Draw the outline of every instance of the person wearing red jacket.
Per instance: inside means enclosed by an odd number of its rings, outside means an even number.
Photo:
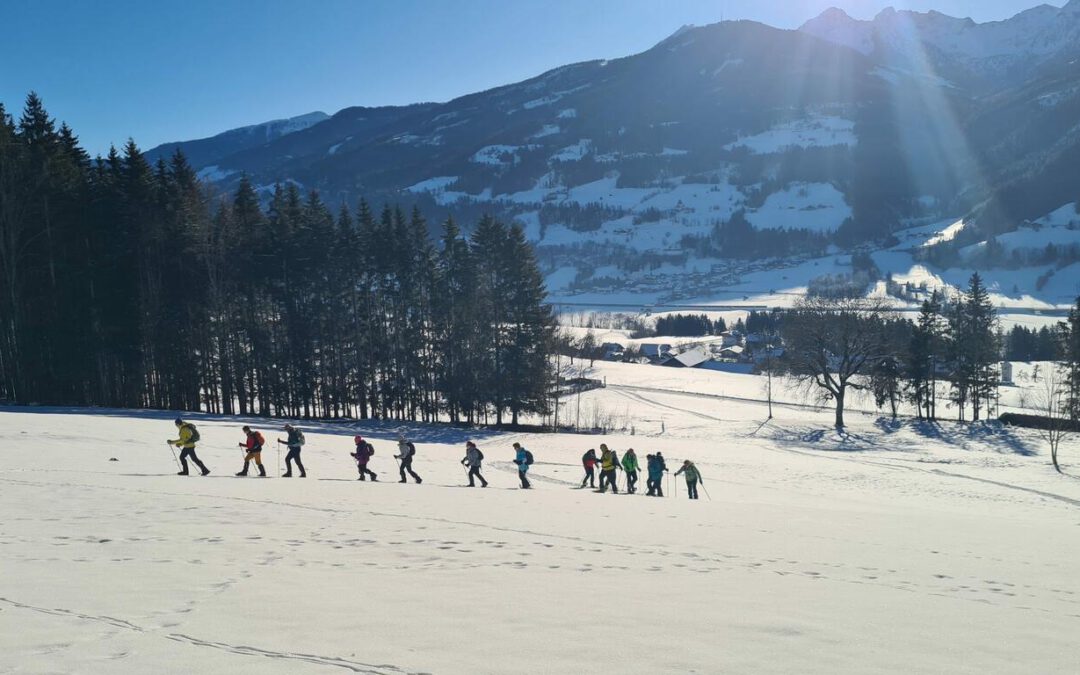
[[[590,449],[583,455],[582,460],[585,472],[585,475],[580,488],[585,488],[587,483],[590,487],[595,488],[595,467],[598,461],[595,453],[595,449]]]
[[[258,468],[260,477],[266,477],[265,469],[261,461],[261,454],[264,443],[264,439],[261,433],[253,430],[247,425],[242,428],[246,435],[246,441],[237,444],[246,450],[244,458],[244,466],[242,470],[235,475],[240,476],[248,476],[249,462],[254,461]]]

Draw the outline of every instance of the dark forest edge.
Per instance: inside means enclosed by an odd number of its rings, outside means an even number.
[[[181,153],[150,166],[134,142],[92,161],[66,123],[57,127],[36,95],[31,93],[17,122],[0,106],[0,398],[16,403],[205,411],[210,413],[308,418],[373,418],[433,422],[517,424],[521,415],[547,414],[554,375],[548,356],[554,343],[554,321],[535,256],[520,227],[481,217],[467,240],[453,219],[445,222],[437,245],[421,213],[385,205],[376,213],[366,202],[332,213],[317,192],[302,194],[295,184],[276,185],[264,211],[256,187],[244,179],[233,195],[211,195]]]

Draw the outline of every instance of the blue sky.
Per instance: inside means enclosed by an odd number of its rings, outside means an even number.
[[[460,95],[524,79],[560,65],[589,59],[619,57],[646,49],[684,24],[706,24],[725,19],[751,19],[790,29],[831,6],[840,6],[857,18],[870,18],[884,6],[937,10],[982,21],[1003,19],[1038,3],[1034,0],[636,0],[322,0],[311,2],[272,0],[35,1],[6,2],[0,53],[0,100],[16,115],[28,90],[39,91],[52,115],[71,124],[91,153],[100,153],[132,136],[145,149],[166,141],[205,137],[233,127],[320,110],[330,113],[351,105],[376,105],[448,100]]]

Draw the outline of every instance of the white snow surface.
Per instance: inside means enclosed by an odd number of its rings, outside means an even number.
[[[747,220],[758,229],[805,229],[818,232],[829,232],[837,230],[843,222],[852,215],[852,210],[847,204],[843,193],[830,183],[794,183],[781,191],[770,194],[760,208],[747,213]]]
[[[835,116],[812,115],[812,116],[779,124],[764,132],[741,138],[723,147],[729,150],[740,147],[745,147],[755,154],[765,154],[778,153],[793,147],[809,148],[813,147],[854,146],[858,143],[854,128],[856,124],[851,120]]]
[[[212,165],[202,168],[197,172],[196,176],[200,181],[213,182],[218,182],[236,174],[237,170],[224,170],[216,165]]]
[[[276,475],[275,423],[194,415],[203,439],[198,453],[214,472],[208,477],[180,477],[164,439],[175,435],[171,414],[115,410],[5,409],[0,415],[5,461],[0,473],[0,646],[6,673],[313,673],[713,673],[1073,673],[1080,587],[1075,572],[1080,481],[1055,474],[1036,435],[991,424],[894,422],[852,410],[844,436],[829,428],[830,412],[808,405],[777,381],[773,421],[765,423],[763,377],[601,362],[583,374],[607,380],[607,388],[562,401],[562,416],[612,415],[636,429],[603,437],[487,432],[408,424],[424,485],[396,484],[394,425],[305,423],[307,479],[237,478],[239,425],[249,421],[271,441],[263,459]],[[601,441],[618,450],[663,451],[673,472],[685,457],[695,459],[705,479],[701,501],[687,501],[681,481],[665,480],[665,499],[579,491],[581,454]],[[490,489],[464,489],[463,444],[471,436],[485,453]],[[358,430],[373,442],[379,483],[359,483],[349,453]],[[598,630],[618,641],[635,635],[654,648],[620,650],[603,660],[584,649]],[[533,491],[518,491],[510,444],[518,440],[534,453]],[[1071,440],[1062,447],[1067,472],[1075,473],[1079,447]]]

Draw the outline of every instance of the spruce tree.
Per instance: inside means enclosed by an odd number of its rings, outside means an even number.
[[[1067,389],[1066,398],[1066,405],[1070,418],[1074,420],[1080,419],[1080,297],[1078,297],[1074,306],[1069,313],[1067,321],[1059,324],[1059,333],[1061,337],[1061,353],[1066,376],[1065,385]]]

